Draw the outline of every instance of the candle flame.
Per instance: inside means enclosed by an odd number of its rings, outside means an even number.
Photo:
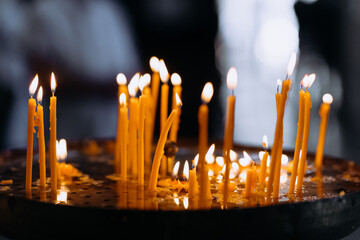
[[[65,139],[61,139],[61,140],[58,141],[57,139],[56,144],[56,155],[58,160],[62,160],[66,159],[67,155],[67,144]]]
[[[227,75],[227,87],[230,89],[234,90],[236,88],[237,84],[237,78],[238,78],[237,74],[237,70],[233,67],[231,67],[228,72]]]
[[[189,180],[189,165],[187,160],[186,159],[183,170],[183,174],[187,181],[188,178]]]
[[[54,94],[56,87],[56,81],[54,73],[52,71],[51,76],[51,90]]]
[[[296,53],[294,52],[292,52],[287,68],[287,75],[290,76],[291,76],[294,70],[296,62]]]
[[[43,94],[43,90],[42,86],[40,86],[37,96],[37,100],[40,104],[42,102]]]
[[[242,167],[246,167],[250,165],[251,161],[252,160],[245,157],[244,158],[240,158],[239,161],[239,163]]]
[[[175,178],[178,174],[180,163],[181,162],[177,161],[174,166],[173,171],[172,173]]]
[[[243,170],[239,175],[239,177],[242,182],[246,180],[247,174],[247,170]]]
[[[264,135],[263,138],[263,142],[262,143],[264,148],[267,149],[268,147],[268,139],[266,135]]]
[[[167,68],[163,59],[161,59],[159,63],[160,67],[159,65],[159,70],[160,78],[163,83],[167,83],[169,78],[169,74]]]
[[[281,159],[281,164],[286,166],[287,165],[289,160],[288,161],[288,156],[284,154],[282,154]]]
[[[249,154],[245,151],[243,151],[243,153],[244,157],[252,161],[252,159]]]
[[[126,104],[126,97],[125,93],[122,93],[119,98],[119,101],[121,106],[125,106]]]
[[[182,102],[180,98],[176,92],[176,104],[178,107],[178,108],[182,107]]]
[[[237,173],[239,170],[240,169],[238,163],[236,162],[232,162],[232,170]]]
[[[213,86],[211,82],[207,82],[204,87],[202,92],[201,97],[202,101],[206,103],[209,103],[213,95],[214,91],[214,90]]]
[[[280,176],[280,183],[283,184],[287,182],[288,176],[286,172],[282,172]]]
[[[308,87],[309,89],[315,80],[316,76],[314,73],[310,75],[305,75],[302,81],[302,85],[306,88],[308,89]]]
[[[308,76],[309,82],[308,88],[310,88],[314,82],[316,78],[316,75],[317,74],[313,73]]]
[[[143,75],[142,78],[144,82],[145,87],[149,86],[151,81],[151,78],[150,74],[147,73]]]
[[[62,203],[60,202],[67,203],[67,191],[63,190],[60,190],[58,194],[57,195],[57,203]]]
[[[31,96],[34,95],[35,92],[37,88],[39,80],[38,78],[38,74],[36,74],[29,87],[29,92]]]
[[[188,203],[189,205],[188,198],[189,197],[184,197],[183,202],[184,208],[187,209],[188,209]]]
[[[150,67],[153,72],[159,72],[159,59],[157,57],[153,56],[152,58],[151,56],[149,63]]]
[[[324,103],[331,104],[333,102],[333,98],[331,94],[327,93],[323,95],[322,100]]]
[[[278,94],[282,85],[282,81],[279,79],[277,79],[277,92]]]
[[[221,168],[224,164],[224,158],[220,156],[219,156],[217,157],[216,158],[216,162]]]
[[[139,85],[138,83],[140,91],[143,92],[144,89],[146,85],[145,80],[146,79],[143,79],[142,75],[139,79]]]
[[[136,74],[135,74],[133,78],[131,79],[129,85],[128,83],[128,88],[129,94],[131,97],[135,97],[136,95],[137,89],[138,91],[139,85],[140,75]]]
[[[197,154],[194,158],[194,166],[197,167],[199,159],[199,154]]]
[[[122,73],[119,73],[118,75],[117,73],[116,80],[119,86],[120,85],[125,85],[127,82],[126,76]],[[135,77],[137,74],[138,76],[141,74],[137,73],[133,76]]]
[[[173,86],[177,86],[181,85],[182,81],[180,75],[177,73],[173,73],[171,76],[171,82]]]
[[[231,150],[229,151],[230,159],[231,161],[235,161],[237,157],[237,153],[235,151]]]
[[[302,89],[303,86],[304,88],[304,83],[307,83],[308,79],[307,81],[308,76],[306,73],[300,83]]]

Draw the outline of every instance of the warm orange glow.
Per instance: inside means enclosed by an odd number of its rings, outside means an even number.
[[[180,75],[177,73],[173,73],[171,76],[171,81],[172,85],[177,86],[181,85],[182,81]]]
[[[37,100],[40,104],[42,102],[43,94],[43,90],[42,86],[40,86],[37,96]]]
[[[204,87],[201,95],[201,100],[205,103],[209,103],[213,95],[214,91],[213,86],[211,82],[207,82]]]
[[[199,154],[197,154],[194,158],[194,166],[197,167],[199,159]]]
[[[160,62],[159,70],[160,78],[163,83],[167,83],[169,78],[169,74],[166,66],[164,60],[161,59]]]
[[[188,178],[189,180],[189,164],[187,160],[186,159],[183,169],[183,174],[187,181]]]
[[[232,169],[234,172],[238,172],[240,168],[239,167],[238,163],[237,162],[233,162],[232,165]]]
[[[239,175],[240,180],[242,181],[246,181],[247,174],[247,170],[243,170]]]
[[[176,104],[179,108],[180,107],[182,106],[182,102],[180,98],[176,92]]]
[[[294,51],[291,55],[287,68],[287,75],[290,76],[291,76],[294,70],[296,62],[296,54]]]
[[[245,157],[244,158],[240,158],[239,161],[239,163],[242,167],[246,167],[250,165],[251,161],[252,160]]]
[[[151,70],[154,72],[159,72],[159,59],[157,57],[153,56],[154,57],[151,57],[149,62]]]
[[[127,82],[126,76],[122,73],[119,73],[118,75],[117,73],[116,80],[119,86],[120,85],[125,85]],[[141,75],[138,73],[136,73],[133,78],[136,76],[138,77]]]
[[[51,76],[51,91],[54,92],[55,92],[56,86],[56,81],[54,73],[52,71]]]
[[[58,194],[57,195],[57,203],[67,203],[67,191],[65,190],[60,190]]]
[[[324,103],[331,104],[333,102],[333,98],[331,94],[327,93],[323,95],[322,100]]]
[[[183,202],[184,208],[187,209],[188,209],[188,203],[189,205],[188,198],[189,197],[184,197]]]
[[[126,97],[125,93],[122,93],[119,98],[120,105],[122,106],[126,106]]]
[[[174,200],[175,204],[178,206],[180,204],[179,199],[180,198],[175,197]]]
[[[262,143],[264,148],[267,149],[268,147],[268,139],[266,135],[264,135],[263,138],[263,143]]]
[[[173,171],[172,173],[175,178],[178,174],[179,169],[180,165],[180,163],[181,162],[177,161],[174,166]]]
[[[224,165],[224,158],[220,156],[219,156],[215,158],[216,163],[221,167]]]
[[[285,171],[281,173],[280,178],[280,183],[283,184],[287,182],[288,176],[286,172],[287,171]]]
[[[34,95],[34,94],[36,91],[38,85],[39,79],[38,80],[38,76],[36,73],[36,75],[32,81],[29,87],[29,92],[31,96]]]
[[[227,75],[227,87],[230,89],[234,90],[236,88],[237,84],[237,78],[238,78],[237,74],[237,70],[233,67],[231,67],[228,72]]]

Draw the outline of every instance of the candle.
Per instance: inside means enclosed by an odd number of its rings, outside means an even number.
[[[173,110],[172,111],[170,115],[166,121],[163,129],[161,132],[159,139],[154,156],[153,163],[151,171],[148,189],[150,191],[155,191],[157,182],[160,163],[161,158],[164,152],[164,148],[169,130],[178,112],[178,110],[182,105],[182,103],[179,97],[177,95],[177,104],[178,108]]]
[[[169,78],[168,70],[167,69],[165,64],[163,60],[160,60],[160,78],[163,84],[162,83],[161,89],[161,93],[160,112],[160,133],[165,125],[166,120],[168,116],[168,103],[169,87],[167,83]]]
[[[146,105],[145,118],[145,145],[144,149],[145,153],[145,169],[146,173],[150,173],[151,159],[152,151],[153,137],[153,133],[152,128],[154,120],[151,113],[152,111],[152,101],[151,90],[149,86],[151,79],[150,74],[145,74],[140,78],[142,79],[144,83],[144,87],[143,94],[147,96],[146,101],[147,101]]]
[[[122,93],[125,93],[126,97],[126,99],[129,99],[129,95],[127,85],[126,87],[127,81],[126,77],[123,73],[119,73],[116,77],[116,80],[118,84],[118,94],[117,98],[119,98]],[[136,73],[133,78],[137,76],[138,78],[140,74],[138,73]]]
[[[120,157],[121,169],[121,181],[126,181],[127,179],[127,172],[128,168],[127,164],[128,146],[128,124],[129,126],[128,119],[128,109],[126,103],[126,96],[123,92],[120,96],[119,100],[120,104],[120,126],[121,131],[120,144],[121,148],[120,149],[120,153],[121,159]]]
[[[227,76],[227,87],[232,90],[232,94],[227,98],[227,104],[226,117],[225,126],[224,139],[223,154],[225,162],[225,175],[223,179],[224,183],[224,203],[226,208],[228,190],[228,186],[230,170],[230,157],[229,153],[233,145],[234,118],[235,106],[235,101],[234,90],[237,85],[237,70],[233,67],[229,69]]]
[[[305,88],[306,88],[306,92],[304,96],[304,126],[302,144],[301,155],[299,164],[298,177],[296,188],[296,193],[301,195],[302,191],[302,187],[305,173],[306,169],[305,170],[307,154],[308,142],[309,135],[310,121],[310,112],[312,105],[311,100],[311,96],[308,90],[309,88],[312,84],[315,79],[315,74],[312,74],[307,77],[303,83]]]
[[[44,129],[43,108],[41,104],[43,96],[43,89],[44,88],[40,87],[37,96],[38,106],[37,104],[36,119],[36,124],[38,128],[38,132],[37,135],[38,139],[39,157],[38,161],[39,163],[40,186],[40,189],[44,190],[46,185],[46,155],[45,146]]]
[[[267,161],[269,153],[267,150],[268,146],[268,140],[266,135],[264,135],[263,138],[263,146],[265,151],[261,158],[260,172],[259,177],[259,184],[261,188],[263,188],[265,187],[266,177]]]
[[[207,191],[206,189],[208,174],[206,170],[205,157],[208,145],[208,116],[209,110],[207,105],[210,101],[213,95],[214,90],[211,81],[205,84],[202,92],[201,97],[203,104],[199,108],[198,114],[199,130],[199,140],[198,144],[199,158],[200,192],[200,201],[202,202],[206,200]]]
[[[172,109],[175,109],[176,107],[176,94],[181,98],[182,91],[181,82],[181,78],[179,74],[175,73],[174,72],[171,76],[171,82],[173,86],[172,97]],[[179,109],[179,112],[177,116],[174,121],[170,130],[169,136],[169,140],[174,141],[172,142],[177,142],[177,138],[180,121],[181,111],[181,109]]]
[[[139,121],[138,142],[138,160],[137,164],[138,172],[137,171],[138,177],[138,184],[140,185],[144,185],[144,142],[145,130],[144,132],[145,124],[146,104],[147,104],[148,96],[144,94],[142,94],[139,98]],[[139,88],[142,92],[144,89],[144,80],[142,77],[139,82]]]
[[[56,108],[57,100],[57,99],[55,95],[54,95],[56,87],[56,82],[54,73],[51,73],[51,87],[52,95],[50,98],[50,157],[51,179],[51,191],[52,193],[56,193],[57,189],[57,168],[56,149],[57,129],[56,124],[57,118],[56,120],[57,114],[56,115],[57,106]]]
[[[33,145],[34,123],[34,118],[35,114],[36,102],[33,96],[37,88],[38,82],[38,75],[36,75],[31,83],[29,88],[30,98],[28,102],[28,117],[27,138],[27,145],[26,166],[26,181],[25,188],[27,191],[31,190],[32,178],[32,173],[33,151]]]
[[[160,63],[158,58],[154,56],[150,58],[150,67],[153,73],[152,75],[151,82],[152,86],[151,87],[151,94],[153,98],[152,120],[153,119],[155,119],[156,115],[158,100],[159,89],[160,83],[160,78],[159,71]],[[154,126],[151,127],[154,128]]]
[[[326,132],[328,120],[330,108],[330,104],[332,103],[333,99],[332,95],[328,93],[323,95],[323,99],[322,97],[323,102],[320,107],[319,114],[321,118],[319,133],[318,143],[315,158],[315,166],[319,172],[322,168],[323,158],[324,146],[325,144]]]
[[[246,181],[245,185],[244,196],[245,198],[249,198],[251,195],[252,190],[254,183],[253,185],[254,175],[256,170],[255,170],[252,168],[251,168],[247,170]]]
[[[189,173],[189,187],[188,194],[189,198],[193,198],[196,197],[199,191],[198,187],[198,183],[196,175],[196,168],[193,168]]]
[[[306,74],[301,82],[301,88],[299,92],[299,111],[297,129],[297,133],[295,147],[294,154],[291,177],[290,179],[289,192],[290,195],[294,194],[295,185],[297,174],[298,169],[299,157],[303,135],[304,123],[304,100],[305,92],[302,88],[303,82],[308,76]]]
[[[292,75],[296,62],[296,53],[292,53],[290,60],[287,67],[287,73],[286,80],[283,81],[281,94],[277,91],[276,97],[277,115],[277,119],[275,132],[274,143],[271,152],[270,174],[269,177],[267,195],[269,201],[274,189],[275,189],[275,194],[273,194],[273,198],[278,198],[279,181],[274,181],[275,179],[278,180],[280,175],[281,165],[280,161],[281,161],[282,150],[283,138],[283,122],[285,106],[287,98],[288,91],[290,90],[291,84],[291,80],[287,78]],[[278,82],[278,91],[280,86]]]
[[[137,171],[137,134],[139,118],[139,101],[137,97],[136,99],[136,93],[138,88],[139,82],[139,78],[133,78],[130,82],[128,86],[129,96],[130,94],[129,107],[129,141],[130,145],[129,143],[128,165],[129,167],[132,175],[136,175]]]

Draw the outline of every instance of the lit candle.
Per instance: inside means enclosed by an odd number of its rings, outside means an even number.
[[[301,155],[299,164],[298,177],[296,188],[296,193],[299,194],[302,192],[302,187],[305,173],[306,169],[305,170],[306,163],[308,144],[309,133],[310,123],[310,112],[312,105],[311,100],[311,96],[308,90],[310,86],[311,86],[315,79],[315,74],[311,74],[305,80],[307,81],[303,82],[305,89],[306,87],[306,92],[304,96],[304,126],[302,144]]]
[[[136,175],[137,171],[137,134],[139,118],[139,101],[137,97],[136,99],[136,93],[138,88],[139,82],[139,78],[133,78],[130,82],[128,86],[129,96],[130,94],[129,107],[129,144],[129,148],[128,161],[128,165],[131,171],[132,175]]]
[[[224,139],[223,154],[225,162],[225,175],[223,179],[224,183],[224,203],[226,208],[228,190],[228,186],[230,170],[231,165],[230,161],[230,157],[229,153],[233,146],[234,119],[235,105],[235,101],[234,90],[237,85],[237,70],[233,67],[229,69],[227,76],[227,88],[231,89],[232,93],[227,99],[227,105],[225,125]]]
[[[193,168],[189,173],[189,187],[188,194],[189,198],[193,198],[196,197],[199,191],[198,187],[198,183],[196,175],[196,168]]]
[[[57,129],[56,125],[57,125],[56,121],[57,121],[56,117],[57,117],[56,111],[57,109],[56,105],[57,103],[57,99],[55,95],[54,95],[56,87],[56,82],[55,78],[54,73],[51,73],[51,87],[52,95],[50,98],[50,157],[51,179],[51,191],[52,193],[56,193],[57,189],[57,166],[56,149]]]
[[[43,96],[43,89],[44,88],[40,87],[37,96],[38,106],[37,104],[36,119],[36,124],[38,128],[37,136],[38,138],[39,158],[38,163],[39,161],[40,189],[45,189],[46,183],[46,153],[45,146],[44,129],[43,108],[41,104]]]
[[[38,75],[36,75],[31,83],[29,88],[30,98],[28,102],[28,119],[27,140],[27,145],[26,166],[26,181],[25,188],[27,191],[31,190],[32,178],[32,173],[33,151],[33,145],[34,123],[34,118],[35,114],[36,102],[33,96],[37,88],[38,82]]]
[[[212,83],[208,81],[205,85],[202,92],[201,97],[203,104],[199,108],[198,114],[199,130],[199,140],[198,145],[199,157],[200,193],[200,201],[202,202],[206,200],[207,191],[206,189],[208,174],[206,170],[205,157],[208,146],[208,118],[209,110],[207,105],[210,101],[213,95],[214,91]]]
[[[116,77],[116,79],[118,86],[118,95],[117,97],[118,99],[123,92],[126,96],[126,99],[130,98],[129,97],[128,89],[126,85],[127,84],[127,80],[125,75],[123,73],[119,73]],[[139,75],[139,73],[134,74],[137,75]]]
[[[296,62],[296,53],[292,53],[290,60],[287,67],[287,73],[286,80],[283,81],[281,95],[277,91],[276,97],[277,115],[277,119],[275,132],[274,143],[271,152],[270,174],[269,177],[267,195],[269,201],[275,187],[275,194],[273,194],[273,198],[277,198],[279,196],[276,194],[278,191],[279,182],[273,180],[279,179],[281,167],[280,161],[281,161],[283,138],[283,122],[285,106],[287,98],[288,91],[290,90],[291,85],[291,81],[288,77],[292,75]],[[278,88],[279,90],[279,83]]]
[[[299,94],[299,111],[297,129],[297,133],[295,147],[294,154],[291,177],[290,179],[289,192],[290,195],[294,194],[296,178],[298,169],[299,157],[303,135],[304,123],[304,100],[305,92],[302,88],[303,82],[309,76],[307,75],[306,74],[301,82]]]
[[[120,109],[120,122],[121,128],[120,126],[121,131],[120,144],[121,148],[120,149],[120,153],[121,159],[120,157],[121,169],[121,181],[126,181],[127,179],[127,172],[128,168],[127,164],[128,146],[128,124],[129,126],[128,119],[128,108],[126,102],[126,97],[125,93],[122,93],[119,99],[121,108]]]
[[[161,132],[156,149],[154,156],[150,177],[148,190],[151,191],[155,191],[156,189],[157,182],[160,163],[161,158],[164,152],[164,148],[169,130],[178,112],[178,110],[182,105],[182,103],[179,97],[177,95],[177,104],[178,108],[173,110],[172,111],[165,123],[164,127]]]
[[[173,73],[171,76],[171,82],[173,86],[172,95],[172,109],[175,109],[176,107],[176,93],[181,99],[182,92],[181,81],[182,83],[180,75],[176,73]],[[170,130],[169,136],[169,140],[174,141],[172,142],[177,142],[177,138],[180,121],[181,111],[181,109],[179,109],[179,112],[177,116],[174,121]]]
[[[263,144],[264,150],[265,150],[263,155],[261,159],[260,171],[259,178],[259,184],[261,188],[264,188],[265,186],[266,177],[267,161],[269,153],[267,150],[268,146],[268,140],[266,135],[264,135],[263,138]]]
[[[152,75],[151,82],[151,92],[153,99],[152,98],[153,101],[152,118],[155,119],[157,108],[158,98],[160,82],[159,68],[159,64],[160,64],[159,60],[157,57],[153,56],[150,60],[150,67],[153,73]]]
[[[146,105],[145,118],[145,145],[144,149],[145,153],[145,170],[147,174],[150,172],[151,162],[152,149],[153,141],[153,133],[152,128],[154,120],[153,118],[152,120],[152,107],[153,109],[152,102],[151,90],[149,86],[151,79],[150,74],[145,74],[140,78],[144,81],[144,86],[143,95],[147,96],[146,101],[147,101]]]
[[[160,78],[163,84],[162,83],[161,89],[161,93],[160,112],[160,133],[165,125],[166,120],[168,116],[168,103],[169,87],[167,83],[169,78],[169,74],[165,64],[163,60],[160,60]]]
[[[253,185],[254,175],[256,170],[255,170],[252,168],[248,169],[247,172],[245,185],[244,196],[245,198],[249,198],[251,195],[253,187],[254,183]]]
[[[139,121],[138,142],[138,159],[137,166],[138,170],[137,174],[138,178],[138,184],[140,185],[144,185],[144,149],[145,123],[146,105],[148,101],[147,101],[148,96],[144,94],[142,94],[139,98]],[[144,79],[140,77],[139,84],[139,88],[142,92],[144,90],[145,84]]]
[[[323,163],[323,155],[325,143],[327,126],[330,108],[330,104],[332,103],[333,99],[332,95],[328,93],[324,94],[322,98],[323,102],[320,107],[319,114],[321,118],[318,143],[315,158],[315,166],[319,172],[320,171],[321,171]]]

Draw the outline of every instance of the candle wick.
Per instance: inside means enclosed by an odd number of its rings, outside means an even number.
[[[184,104],[180,104],[178,107],[178,109],[181,109],[183,105]]]

